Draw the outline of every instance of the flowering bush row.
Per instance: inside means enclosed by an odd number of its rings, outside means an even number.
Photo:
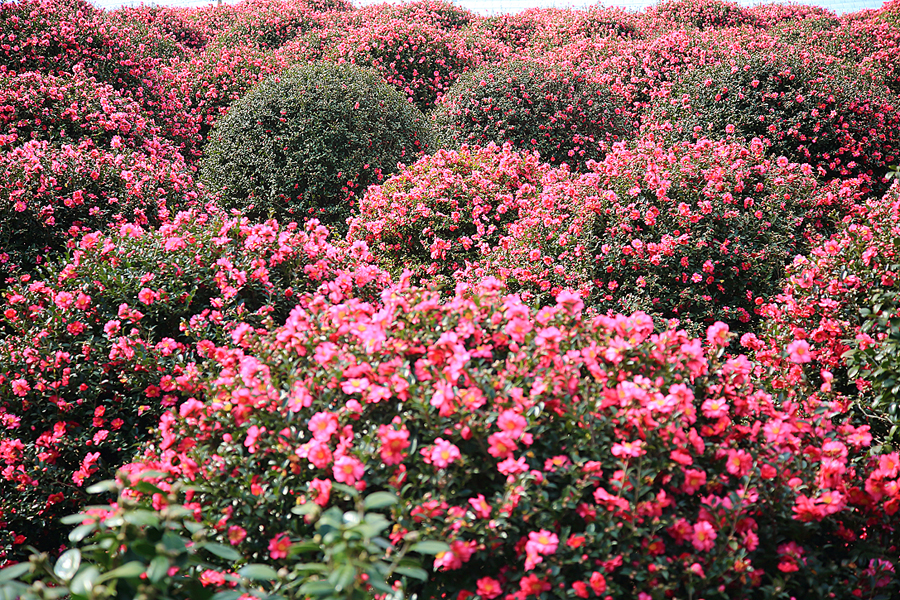
[[[410,529],[449,543],[449,550],[436,555],[428,581],[408,589],[423,596],[540,597],[551,594],[571,596],[763,598],[779,593],[889,594],[897,589],[890,561],[899,541],[891,517],[900,507],[897,453],[871,458],[869,430],[834,419],[841,413],[825,394],[794,394],[801,386],[773,395],[760,388],[747,357],[722,355],[730,335],[724,323],[711,326],[704,341],[669,328],[657,334],[647,315],[584,318],[579,296],[563,292],[552,305],[536,311],[489,279],[441,304],[433,292],[409,287],[403,280],[372,303],[351,299],[336,304],[317,294],[298,305],[282,328],[260,335],[248,331],[241,348],[215,350],[210,356],[217,366],[204,402],[188,400],[164,415],[158,440],[143,459],[127,469],[132,478],[142,473],[164,491],[177,482],[200,484],[187,505],[214,541],[276,568],[290,567],[292,546],[312,533],[306,520],[288,516],[291,506],[306,506],[308,514],[349,504],[344,485],[368,493],[391,489],[402,501],[391,508],[394,544]],[[201,576],[214,587],[242,562],[226,560]]]
[[[858,412],[858,418],[870,423],[880,442],[887,442],[896,435],[900,417],[900,400],[896,392],[898,368],[895,364],[897,337],[897,247],[898,189],[895,185],[883,199],[869,201],[839,226],[839,230],[804,256],[798,256],[789,268],[787,283],[781,294],[761,308],[766,322],[759,338],[748,340],[747,346],[756,353],[757,360],[781,374],[776,381],[781,385],[794,373],[801,372],[812,381],[841,394],[848,406]],[[788,369],[777,350],[791,345],[802,359]]]
[[[396,274],[407,267],[418,281],[474,281],[491,274],[510,284],[527,299],[548,303],[564,288],[578,289],[591,308],[600,312],[643,310],[662,317],[681,319],[688,328],[719,320],[746,331],[760,303],[780,289],[785,265],[852,210],[861,193],[852,182],[823,186],[814,178],[811,167],[765,157],[763,144],[757,139],[750,147],[705,140],[670,147],[650,137],[631,145],[617,144],[602,163],[591,163],[591,171],[580,176],[539,163],[531,153],[513,153],[510,146],[436,153],[371,189],[362,199],[359,216],[352,219],[349,238],[366,241],[387,268]]]
[[[897,124],[900,120],[889,90],[854,80],[853,74],[837,65],[829,65],[827,60],[792,48],[772,48],[768,54],[748,54],[732,65],[713,65],[688,71],[671,87],[668,105],[659,107],[666,113],[660,119],[670,119],[676,137],[692,138],[698,136],[721,137],[731,134],[749,139],[756,137],[770,139],[772,154],[787,156],[791,161],[810,164],[827,178],[865,176],[879,189],[889,166],[897,160]]]
[[[323,292],[338,300],[351,291],[358,297],[384,285],[384,274],[367,264],[371,257],[362,246],[341,252],[327,241],[327,231],[312,222],[303,229],[294,224],[254,223],[241,216],[232,216],[212,206],[178,214],[155,229],[129,221],[103,233],[96,231],[79,237],[68,259],[50,264],[39,275],[23,277],[5,292],[2,317],[4,343],[0,355],[0,408],[3,490],[0,494],[1,547],[8,558],[21,557],[25,544],[55,552],[64,541],[57,518],[83,505],[85,485],[109,477],[132,458],[139,443],[147,439],[163,409],[180,403],[200,384],[202,360],[214,345],[238,344],[247,331],[282,324],[297,296],[327,284]],[[353,271],[354,277],[335,277],[345,270]]]

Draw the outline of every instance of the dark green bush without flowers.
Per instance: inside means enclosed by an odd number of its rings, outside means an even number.
[[[578,170],[590,160],[601,160],[613,143],[622,140],[630,131],[630,124],[622,101],[614,96],[605,84],[585,73],[566,67],[551,66],[532,61],[513,61],[501,66],[486,67],[462,76],[453,86],[435,113],[436,128],[443,147],[456,148],[463,144],[486,146],[492,142],[501,145],[507,141],[520,150],[538,151],[543,161],[556,165],[566,163]]]
[[[671,121],[677,139],[711,138],[724,140],[731,134],[751,140],[755,137],[770,139],[770,155],[784,156],[791,162],[808,163],[827,179],[862,176],[870,178],[878,192],[887,188],[882,179],[891,164],[896,161],[898,142],[897,131],[898,115],[889,90],[885,86],[860,80],[851,70],[839,63],[827,63],[793,46],[784,46],[767,54],[751,53],[740,59],[734,67],[727,64],[707,66],[687,71],[671,90],[671,99],[660,107]]]
[[[295,219],[316,218],[343,233],[356,196],[397,169],[398,162],[410,164],[429,146],[430,132],[423,114],[375,73],[352,65],[310,64],[298,67],[262,83],[237,102],[213,129],[201,167],[202,180],[221,195],[224,206],[242,208],[250,218],[274,215]]]

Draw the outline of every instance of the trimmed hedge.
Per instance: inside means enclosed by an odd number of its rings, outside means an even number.
[[[201,178],[220,195],[225,206],[245,209],[250,218],[263,217],[272,213],[293,218],[317,218],[339,230],[344,229],[356,195],[395,170],[398,162],[411,163],[429,147],[430,134],[424,116],[375,73],[352,65],[312,64],[298,67],[263,82],[235,104],[213,130],[201,166]]]

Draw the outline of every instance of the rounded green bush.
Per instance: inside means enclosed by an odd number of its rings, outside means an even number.
[[[262,83],[235,104],[213,129],[201,166],[201,178],[220,195],[225,206],[242,208],[250,218],[273,214],[295,218],[315,217],[339,230],[344,228],[356,195],[394,171],[398,163],[410,164],[429,146],[430,132],[422,113],[372,71],[345,64],[311,64],[298,67]]]
[[[631,125],[625,111],[624,102],[611,92],[608,85],[588,73],[532,61],[513,61],[501,66],[490,66],[462,76],[450,90],[435,114],[444,147],[452,148],[464,144],[484,146],[492,142],[499,144],[510,142],[518,150],[537,150],[544,161],[557,165],[565,162],[574,168],[582,168],[590,160],[602,160],[611,145],[627,136]]]

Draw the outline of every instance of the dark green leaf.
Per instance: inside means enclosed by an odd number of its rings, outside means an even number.
[[[424,554],[435,555],[442,552],[446,552],[450,551],[450,546],[443,542],[426,540],[415,544],[410,548],[410,551]]]
[[[155,494],[160,494],[165,495],[164,491],[155,485],[149,482],[145,481],[139,481],[130,487],[142,493],[150,495]]]
[[[258,581],[275,581],[279,579],[276,571],[268,565],[260,564],[248,564],[237,571],[237,574],[248,579]]]
[[[94,484],[86,488],[86,492],[90,494],[112,493],[118,491],[120,485],[114,480],[105,480]]]
[[[216,543],[205,543],[196,545],[199,548],[203,548],[215,555],[226,560],[235,561],[239,560],[242,556],[239,552],[232,547]]]
[[[87,523],[89,524],[84,524],[77,527],[70,532],[68,538],[71,542],[76,543],[81,541],[96,529],[96,523]]]
[[[23,562],[0,570],[0,582],[4,582],[16,579],[31,571],[31,564],[28,562]]]
[[[146,571],[146,566],[139,561],[132,561],[123,565],[104,574],[97,579],[96,583],[101,583],[108,580],[119,579],[128,579],[138,577]]]
[[[312,581],[306,583],[300,587],[299,591],[301,595],[312,596],[324,596],[333,594],[335,591],[334,586],[326,581]]]
[[[396,574],[403,575],[424,581],[427,580],[427,573],[424,569],[416,567],[398,567],[394,570]]]
[[[144,526],[157,527],[160,523],[160,519],[158,513],[150,510],[142,509],[136,509],[123,513],[123,517],[126,522],[138,526]]]
[[[340,566],[330,575],[328,579],[334,586],[335,591],[339,593],[346,589],[349,586],[353,584],[356,575],[354,567],[349,564],[345,563]]]
[[[398,498],[393,493],[383,492],[376,492],[366,497],[364,501],[364,510],[375,510],[396,504],[399,502]]]
[[[167,575],[170,564],[169,560],[164,556],[157,556],[152,559],[147,570],[147,578],[153,583],[157,583],[163,579]]]

